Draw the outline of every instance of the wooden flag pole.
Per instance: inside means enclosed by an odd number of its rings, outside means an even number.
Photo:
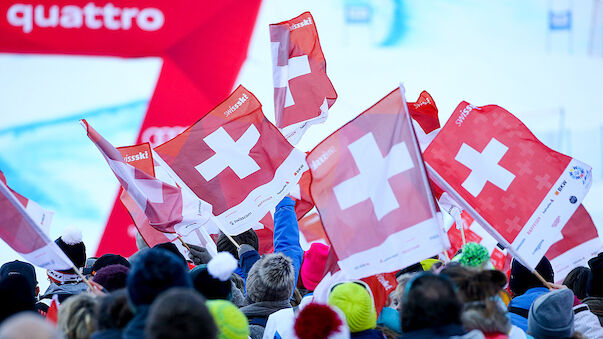
[[[460,230],[463,246],[466,245],[466,239],[464,230],[464,226],[462,223],[460,226]]]
[[[231,242],[236,246],[237,250],[239,250],[241,246],[236,242],[232,236],[226,233],[224,233]]]
[[[180,235],[177,235],[177,237],[180,241],[183,246],[190,252],[192,252],[190,247],[184,242]]]

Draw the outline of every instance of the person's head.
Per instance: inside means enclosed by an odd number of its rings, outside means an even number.
[[[195,291],[189,288],[173,288],[163,293],[153,302],[148,315],[145,327],[145,332],[146,338],[151,339],[188,338],[216,338],[218,330],[212,316],[205,303],[205,299]]]
[[[0,308],[0,322],[12,315],[24,311],[34,311],[36,302],[34,292],[31,288],[30,283],[24,275],[10,275],[0,281],[0,300],[2,304]]]
[[[79,229],[72,227],[66,227],[63,231],[61,236],[54,241],[59,247],[67,256],[73,263],[76,267],[81,268],[85,266],[87,258],[86,255],[86,247],[82,239],[82,233]]]
[[[126,287],[126,281],[129,270],[129,268],[120,264],[115,264],[102,267],[101,269],[96,272],[92,280],[97,283],[104,287],[107,291],[111,292],[116,290],[121,289]]]
[[[39,289],[35,270],[34,266],[29,263],[17,260],[3,264],[0,268],[0,280],[7,278],[8,276],[21,275],[27,279],[28,283],[34,294],[36,297],[39,293]]]
[[[289,300],[292,295],[295,285],[295,271],[290,258],[281,253],[266,254],[256,262],[249,271],[246,283],[247,296],[252,302]]]
[[[83,293],[69,298],[60,305],[58,315],[57,327],[63,331],[67,339],[88,339],[92,333],[96,331],[96,313],[97,301],[93,295],[87,293]]]
[[[603,297],[603,252],[600,252],[597,257],[592,258],[587,262],[591,270],[588,281],[587,286],[587,290],[588,296],[597,297]]]
[[[115,329],[123,329],[133,317],[133,313],[129,306],[127,298],[127,293],[125,289],[121,289],[100,297],[97,303],[96,314],[96,329],[99,331]]]
[[[439,276],[429,273],[424,273],[416,276],[411,280],[407,282],[401,303],[402,310],[401,315],[402,332],[408,332],[438,326],[461,323],[461,319],[462,304],[456,295],[452,281],[445,276]]]
[[[542,295],[535,300],[530,308],[528,316],[528,333],[536,339],[561,338],[570,338],[574,333],[574,313],[572,308],[574,299],[573,292],[569,289],[560,289]]]
[[[161,243],[154,246],[152,247],[154,248],[158,248],[163,249],[170,252],[180,259],[184,264],[184,265],[188,267],[188,264],[186,259],[178,249],[178,248],[174,243],[170,242],[164,242],[166,243]]]
[[[259,249],[259,240],[257,235],[253,229],[250,229],[231,238],[240,245],[247,244],[253,247],[257,252]],[[238,253],[238,249],[226,235],[220,232],[216,244],[218,252],[226,251],[231,253],[238,261],[239,258]]]
[[[233,304],[231,302],[224,300],[208,300],[206,304],[211,314],[218,329],[218,339],[247,339],[250,333],[248,321],[247,317]]]
[[[211,259],[207,265],[200,265],[191,270],[190,273],[194,288],[205,297],[208,299],[219,299],[230,300],[232,296],[232,284],[230,279],[232,274],[237,267],[238,263],[229,252],[219,252],[216,256]]]
[[[354,281],[352,282],[347,282],[334,285],[331,289],[328,296],[328,305],[337,307],[344,313],[350,332],[353,333],[364,331],[370,329],[374,329],[376,326],[377,317],[373,297],[370,289],[367,284],[361,281]]]
[[[573,291],[577,298],[581,300],[587,297],[587,285],[589,277],[591,273],[590,268],[579,266],[581,267],[576,267],[568,273],[563,282],[563,284]]]
[[[130,262],[124,257],[120,255],[114,254],[104,254],[94,262],[94,263],[91,267],[91,274],[94,275],[98,272],[103,268],[107,266],[119,264],[128,268],[131,266]]]
[[[509,289],[516,296],[524,294],[528,289],[539,287],[545,287],[543,283],[528,269],[517,260],[513,259],[511,267],[511,273],[509,281]],[[548,282],[554,282],[554,274],[552,266],[549,260],[545,257],[543,257],[536,267],[536,271]]]
[[[304,259],[300,271],[300,279],[304,288],[310,291],[313,291],[324,276],[325,268],[329,251],[329,246],[319,243],[312,243],[309,249],[304,254]]]
[[[142,253],[134,260],[126,281],[128,296],[132,306],[150,305],[159,294],[173,287],[192,287],[192,283],[188,274],[187,269],[181,260],[173,254],[163,249],[153,248]]]
[[[310,303],[299,312],[295,319],[294,330],[298,339],[312,339],[316,338],[335,339],[339,339],[350,338],[350,333],[344,315],[339,311],[329,306],[316,303]]]
[[[483,267],[488,264],[490,259],[490,255],[488,249],[484,246],[480,244],[473,242],[469,242],[463,246],[459,254],[454,257],[452,261],[458,261],[462,265],[469,267]]]
[[[0,339],[60,339],[64,337],[51,323],[38,314],[31,312],[25,312],[13,316],[4,321],[0,327]]]

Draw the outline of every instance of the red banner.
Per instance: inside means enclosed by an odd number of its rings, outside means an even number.
[[[96,55],[127,57],[162,57],[163,63],[157,84],[136,142],[150,142],[153,147],[176,135],[210,109],[230,92],[245,58],[261,0],[238,1],[228,0],[210,2],[202,1],[116,0],[85,1],[77,0],[39,0],[27,3],[12,1],[0,1],[0,52],[17,53]],[[124,226],[131,223],[129,215],[120,203],[116,201],[97,251],[97,256],[110,252],[129,255],[136,250],[134,240]]]

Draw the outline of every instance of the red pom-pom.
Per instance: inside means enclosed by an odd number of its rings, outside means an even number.
[[[338,331],[342,324],[341,320],[335,311],[328,306],[312,303],[304,307],[299,313],[294,326],[295,332],[299,339],[325,339],[330,335]]]

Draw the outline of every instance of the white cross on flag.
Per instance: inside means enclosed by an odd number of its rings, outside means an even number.
[[[349,277],[355,279],[397,270],[444,251],[441,227],[436,216],[435,202],[430,190],[408,111],[400,89],[396,89],[376,104],[321,142],[307,157],[312,173],[311,193],[321,218],[326,233],[339,259],[339,265]]]
[[[176,228],[182,229],[182,233],[187,234],[184,229],[194,229],[198,223],[204,223],[211,214],[203,201],[197,200],[198,207],[193,210],[192,214],[183,215],[183,200],[180,188],[157,179],[146,171],[135,167],[127,163],[118,150],[89,125],[86,120],[80,120],[89,138],[97,147],[111,168],[124,190],[144,213],[148,219],[150,225],[160,231],[174,233]],[[146,157],[150,157],[150,148],[147,143],[147,148]]]
[[[292,145],[297,144],[309,126],[326,121],[328,110],[335,102],[337,95],[326,73],[326,61],[322,52],[314,19],[308,11],[290,20],[270,25],[271,50],[272,54],[276,125]]]
[[[223,232],[234,235],[246,231],[254,226],[287,195],[300,179],[307,166],[304,153],[292,147],[275,126],[266,119],[261,110],[261,105],[255,96],[240,85],[228,98],[179,135],[154,149],[165,164],[196,196],[210,204]]]
[[[26,260],[34,265],[45,269],[60,270],[66,270],[75,267],[70,260],[56,244],[49,237],[43,229],[48,229],[52,216],[52,212],[47,211],[34,202],[20,195],[8,187],[4,175],[0,171],[0,237],[14,250],[22,256]]]
[[[489,232],[502,244],[509,247],[510,253],[528,267],[533,268],[546,252],[581,202],[590,188],[592,175],[590,166],[577,160],[554,151],[544,145],[514,116],[502,108],[494,105],[477,107],[462,101],[424,153],[425,163],[434,170],[433,179],[456,199],[460,199],[470,207],[462,205]]]

